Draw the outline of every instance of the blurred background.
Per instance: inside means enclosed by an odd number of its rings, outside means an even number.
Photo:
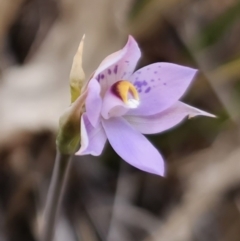
[[[105,56],[123,47],[129,34],[133,35],[139,44],[143,55],[137,68],[156,62],[170,62],[193,67],[199,69],[199,73],[192,87],[183,100],[187,103],[219,116],[215,119],[201,117],[189,120],[168,132],[148,137],[161,152],[166,161],[167,174],[164,178],[139,171],[121,160],[108,145],[100,157],[85,156],[74,158],[55,237],[55,241],[151,241],[155,240],[172,241],[239,241],[240,237],[240,70],[240,0],[234,0],[87,0],[0,0],[0,240],[19,241],[37,241],[39,236],[39,226],[55,158],[55,139],[59,116],[69,104],[70,100],[68,78],[73,58],[82,35],[86,34],[84,54],[84,68],[88,77]]]

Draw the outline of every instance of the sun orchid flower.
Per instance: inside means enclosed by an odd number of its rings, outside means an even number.
[[[91,78],[88,83],[85,105],[86,110],[81,117],[81,146],[75,155],[84,155],[89,154],[97,156],[101,154],[107,139],[118,155],[124,160],[135,167],[147,172],[160,175],[164,175],[164,162],[162,157],[158,150],[151,144],[143,134],[153,134],[162,132],[173,127],[178,124],[186,117],[193,117],[199,115],[213,117],[215,116],[179,101],[191,83],[197,71],[191,68],[169,63],[155,63],[142,68],[133,73],[141,54],[140,50],[133,37],[129,36],[128,42],[123,49],[110,55],[104,59]]]

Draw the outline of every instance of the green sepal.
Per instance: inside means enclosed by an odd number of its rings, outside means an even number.
[[[71,99],[71,103],[75,102],[78,97],[80,96],[81,90],[81,86],[78,86],[70,84]]]
[[[60,118],[59,124],[59,128],[56,140],[56,143],[57,147],[61,154],[73,154],[79,149],[80,145],[80,141],[81,131],[80,127],[81,117],[83,110],[83,108],[87,94],[87,92],[84,92],[79,96],[73,104],[68,108],[67,109]]]
[[[60,125],[60,127],[57,136],[56,143],[57,147],[61,154],[73,154],[79,149],[80,145],[80,122],[73,121],[69,120],[70,121],[64,121],[64,124]],[[61,118],[65,118],[63,117],[60,118],[60,124],[61,122]]]

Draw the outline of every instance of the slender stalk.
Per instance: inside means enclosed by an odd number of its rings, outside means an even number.
[[[57,218],[58,212],[62,199],[63,194],[67,179],[70,166],[71,162],[71,156],[69,155],[61,154],[58,150],[57,152],[52,177],[47,197],[46,205],[44,211],[43,222],[43,228],[41,234],[40,241],[52,241],[54,237],[56,220]]]

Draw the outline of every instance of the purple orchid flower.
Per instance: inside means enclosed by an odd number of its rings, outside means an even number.
[[[164,175],[164,162],[162,157],[158,151],[147,139],[143,134],[150,134],[159,133],[171,128],[178,124],[186,117],[193,117],[199,115],[213,117],[215,116],[179,101],[191,83],[196,73],[195,69],[190,68],[168,63],[155,63],[142,68],[133,73],[141,54],[139,47],[133,37],[129,36],[128,42],[123,49],[106,57],[97,69],[89,82],[87,91],[88,91],[85,105],[86,109],[81,118],[81,149],[75,154],[83,155],[89,154],[97,156],[101,154],[107,139],[118,155],[127,162],[135,167],[147,172],[160,175]]]

